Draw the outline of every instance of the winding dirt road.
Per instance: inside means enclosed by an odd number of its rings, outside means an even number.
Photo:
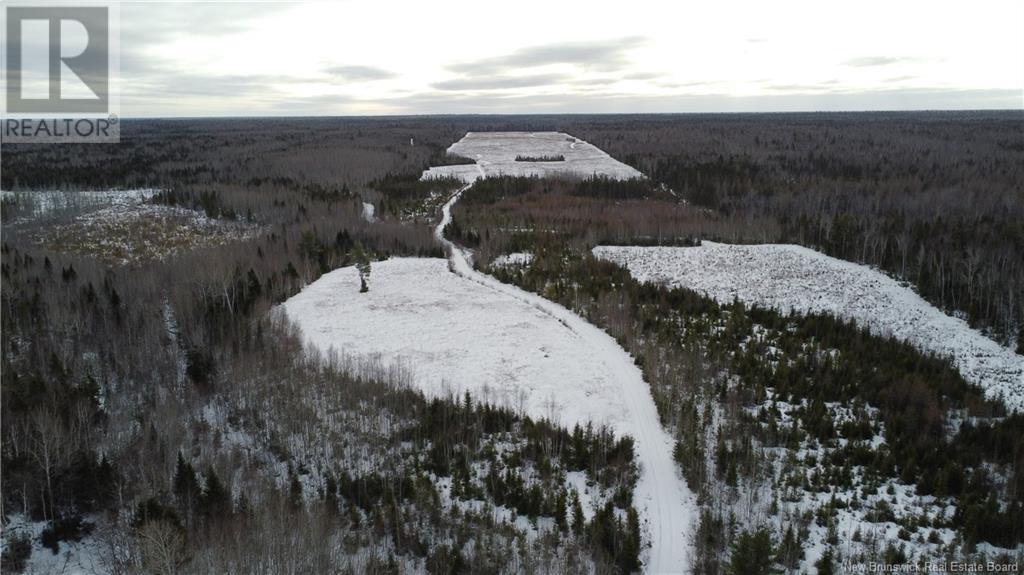
[[[540,296],[503,283],[492,277],[474,270],[468,252],[444,237],[444,228],[452,220],[451,208],[473,184],[468,184],[455,192],[443,207],[441,220],[435,229],[435,236],[445,249],[453,272],[465,278],[522,301],[557,320],[577,337],[581,346],[591,346],[604,360],[602,367],[612,379],[621,385],[621,406],[630,415],[614,431],[634,437],[640,473],[634,496],[634,504],[640,515],[648,547],[642,555],[645,573],[685,573],[691,571],[692,538],[699,515],[695,498],[678,472],[672,456],[674,442],[660,425],[650,389],[629,354],[609,335],[569,310]],[[482,178],[485,168],[477,163]]]

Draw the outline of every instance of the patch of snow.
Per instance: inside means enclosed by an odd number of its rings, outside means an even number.
[[[458,155],[476,160],[477,164],[433,167],[424,172],[423,178],[455,177],[469,183],[482,176],[487,177],[504,175],[550,177],[564,176],[583,177],[602,176],[617,179],[644,178],[639,171],[615,159],[595,146],[566,134],[557,132],[468,132],[463,138],[448,148],[448,153]],[[536,157],[564,156],[564,161],[531,162],[514,160],[517,156]]]
[[[376,221],[375,212],[375,207],[373,203],[363,202],[362,205],[362,218],[369,223],[373,223]]]
[[[453,165],[436,167],[432,167],[422,173],[421,179],[436,179],[452,177],[467,183],[470,183],[479,178],[484,177],[484,173],[479,164],[463,164],[459,165]]]
[[[505,267],[529,265],[533,259],[533,254],[526,252],[515,252],[513,253],[500,255],[493,260],[490,265],[498,268]]]
[[[97,539],[95,533],[85,536],[79,541],[60,541],[57,554],[42,545],[40,537],[44,529],[50,524],[46,521],[33,521],[21,513],[10,515],[4,527],[4,546],[11,535],[29,535],[32,543],[32,553],[27,561],[23,572],[27,574],[58,573],[104,573],[109,572],[106,559],[110,551]],[[94,532],[100,519],[96,516],[85,516],[85,522],[93,524]]]
[[[951,358],[966,380],[981,387],[989,398],[1003,401],[1011,411],[1024,411],[1024,358],[973,329],[964,320],[947,315],[898,282],[869,267],[833,258],[810,249],[794,245],[732,245],[705,242],[699,247],[662,247],[600,246],[593,249],[594,255],[627,268],[636,280],[692,289],[725,304],[736,299],[785,312],[828,313],[856,322],[881,336],[891,336],[910,343],[923,351]]]
[[[598,503],[595,499],[597,489],[589,483],[586,473],[578,471],[576,472],[570,472],[566,474],[566,482],[569,488],[575,490],[582,509],[585,520],[590,521],[595,513]]]

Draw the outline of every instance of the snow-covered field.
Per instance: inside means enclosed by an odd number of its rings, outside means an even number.
[[[623,247],[601,246],[593,249],[595,256],[622,265],[638,280],[688,288],[704,293],[722,303],[735,299],[783,311],[824,312],[854,320],[874,333],[907,341],[924,351],[950,357],[966,379],[984,389],[987,397],[1003,400],[1011,410],[1024,411],[1024,358],[973,329],[963,320],[946,315],[908,288],[872,268],[833,258],[803,247],[792,245],[730,245],[704,242],[701,247]]]
[[[403,364],[419,386],[431,395],[469,391],[475,396],[508,405],[567,424],[592,420],[622,427],[629,416],[619,400],[620,386],[609,379],[605,362],[591,350],[579,345],[579,338],[547,314],[519,300],[449,272],[447,260],[436,258],[396,258],[372,264],[369,293],[359,294],[359,277],[355,267],[343,268],[327,274],[284,304],[285,313],[300,326],[306,338],[321,349],[333,348],[348,355],[363,357],[379,356],[385,364]]]
[[[461,165],[433,167],[424,173],[424,178],[441,177],[456,177],[470,183],[480,176],[493,176],[504,175],[549,177],[561,176],[589,177],[597,175],[619,179],[640,178],[644,177],[639,171],[616,160],[595,146],[567,134],[555,132],[469,132],[460,140],[448,148],[448,152],[476,160],[476,165]],[[514,160],[518,157],[564,156],[564,161],[523,162]]]

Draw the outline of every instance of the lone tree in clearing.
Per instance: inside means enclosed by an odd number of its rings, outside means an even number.
[[[354,247],[352,256],[360,276],[360,293],[364,293],[368,292],[368,282],[371,270],[371,265],[369,257],[360,242],[356,242]]]

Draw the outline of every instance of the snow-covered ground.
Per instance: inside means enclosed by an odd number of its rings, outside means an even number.
[[[416,384],[430,395],[469,392],[478,399],[500,403],[566,426],[589,422],[609,425],[616,433],[633,436],[641,473],[634,498],[650,548],[642,555],[647,573],[681,573],[689,569],[692,533],[697,519],[697,503],[679,474],[672,456],[673,441],[660,425],[650,389],[630,356],[607,334],[561,306],[473,270],[467,253],[443,238],[442,231],[451,218],[450,209],[466,185],[444,207],[442,220],[434,232],[449,254],[450,260],[398,258],[372,264],[368,293],[359,294],[359,274],[352,266],[328,273],[282,305],[288,317],[299,326],[305,339],[315,347],[358,358],[377,357],[384,366],[395,365],[409,369]]]
[[[49,523],[45,521],[32,521],[22,514],[14,513],[7,517],[6,523],[3,527],[4,537],[2,544],[5,548],[11,538],[18,536],[29,536],[32,543],[32,552],[22,572],[27,575],[46,574],[92,574],[112,572],[108,565],[110,549],[94,534],[83,537],[81,541],[61,541],[56,554],[41,544],[40,536]],[[95,517],[86,517],[86,523],[95,523]]]
[[[963,320],[949,316],[900,283],[869,267],[833,258],[803,247],[792,245],[732,245],[705,242],[699,247],[623,247],[601,246],[593,249],[594,256],[614,262],[628,269],[636,280],[685,287],[704,293],[720,302],[729,302],[735,299],[783,311],[824,312],[854,320],[874,333],[907,341],[924,351],[950,357],[966,379],[984,389],[987,397],[1003,400],[1011,410],[1024,410],[1024,358],[973,329]]]
[[[424,173],[424,178],[441,177],[456,177],[470,183],[480,175],[489,176],[507,175],[548,177],[559,176],[589,177],[597,175],[619,179],[642,178],[642,174],[633,168],[616,160],[595,146],[567,134],[555,132],[470,132],[447,149],[449,153],[475,159],[483,174],[473,165],[461,165],[433,167]],[[523,162],[515,160],[516,156],[533,157],[564,156],[564,161]]]
[[[423,172],[421,179],[443,178],[452,177],[467,183],[470,183],[481,177],[485,177],[485,174],[479,164],[472,164],[452,165],[436,167],[432,167]],[[449,147],[449,151],[453,148]]]
[[[500,255],[493,260],[490,265],[495,268],[521,266],[528,266],[533,260],[533,254],[526,252],[515,252],[513,253]]]
[[[470,391],[477,397],[524,409],[530,414],[552,418],[564,424],[591,420],[613,424],[624,421],[627,415],[618,404],[618,386],[607,378],[592,350],[582,348],[573,333],[546,314],[524,302],[449,272],[447,260],[436,258],[395,258],[372,264],[368,292],[360,295],[359,275],[354,267],[339,269],[324,276],[283,304],[287,315],[300,326],[306,339],[321,349],[334,348],[343,354],[361,357],[379,356],[385,364],[401,363],[412,372],[412,379],[430,395]]]

